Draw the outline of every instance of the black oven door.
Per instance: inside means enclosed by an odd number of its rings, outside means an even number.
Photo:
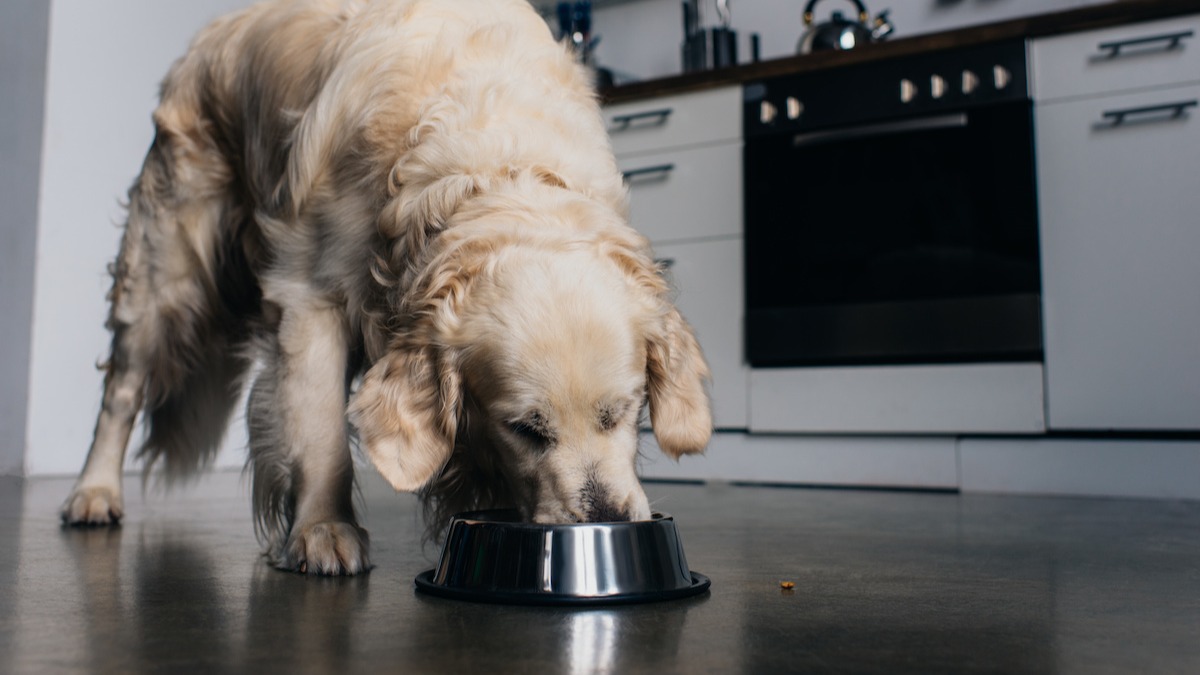
[[[1020,100],[920,117],[869,122],[858,126],[756,136],[745,144],[747,359],[755,366],[1006,361],[1041,359],[1040,285],[1031,103]]]

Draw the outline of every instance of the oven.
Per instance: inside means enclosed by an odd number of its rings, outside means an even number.
[[[818,365],[946,363],[1041,360],[1042,348],[1040,281],[1031,106],[1023,41],[909,56],[751,82],[744,87],[744,159],[747,359],[755,367]]]

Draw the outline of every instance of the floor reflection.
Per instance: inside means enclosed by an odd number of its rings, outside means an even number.
[[[576,675],[587,673],[606,673],[613,672],[618,642],[618,616],[609,611],[597,611],[593,612],[578,612],[569,618],[569,639],[567,643],[569,656],[570,672]]]
[[[591,609],[580,608],[534,607],[483,604],[429,597],[418,593],[416,618],[420,623],[420,631],[405,630],[408,652],[429,641],[441,644],[471,644],[472,657],[461,666],[478,668],[480,653],[491,654],[499,665],[518,670],[523,662],[544,672],[599,673],[643,672],[660,668],[669,671],[674,669],[691,610],[707,603],[707,596],[674,601]],[[443,659],[455,659],[454,655],[442,655]]]
[[[351,577],[314,577],[276,570],[262,561],[254,570],[246,598],[247,617],[240,665],[251,671],[270,671],[304,673],[336,673],[345,671],[347,663],[359,648],[357,626],[364,622],[364,610],[368,601],[370,574]]]

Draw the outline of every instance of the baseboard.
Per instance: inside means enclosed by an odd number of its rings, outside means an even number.
[[[985,493],[1200,500],[1200,439],[1059,438],[1042,436],[986,437],[922,436],[833,436],[723,432],[715,434],[706,453],[673,461],[660,453],[651,434],[643,432],[641,470],[644,479],[680,481],[709,481],[816,486],[956,490],[966,493]]]

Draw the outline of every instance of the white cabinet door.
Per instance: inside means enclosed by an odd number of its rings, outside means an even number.
[[[1200,101],[1200,87],[1187,86],[1142,93],[1044,105],[1036,108],[1036,123],[1046,342],[1045,347],[1048,424],[1053,429],[1200,430],[1200,113],[1195,106],[1121,115],[1123,111]]]
[[[657,154],[618,158],[618,165],[628,177],[631,224],[653,242],[721,236],[741,236],[743,214],[742,189],[742,143],[725,143],[718,145],[687,149],[672,149]]]
[[[714,426],[723,429],[744,429],[747,425],[747,386],[749,370],[743,359],[743,243],[741,237],[717,241],[655,246],[656,257],[669,263],[667,274],[677,292],[676,305],[687,321],[692,325],[712,372]]]

